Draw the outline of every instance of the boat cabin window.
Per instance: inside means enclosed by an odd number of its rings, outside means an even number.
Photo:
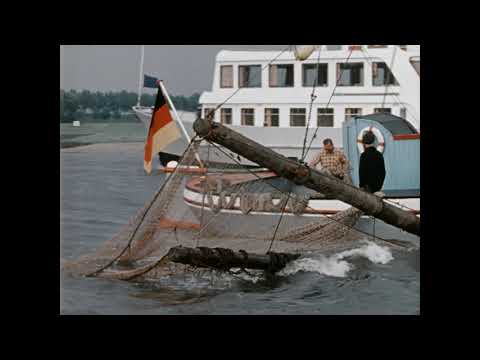
[[[279,125],[279,109],[277,108],[265,108],[265,113],[264,126],[267,127],[278,127]]]
[[[326,45],[327,50],[331,51],[342,50],[342,45]]]
[[[404,119],[406,119],[407,115],[407,111],[405,107],[404,107],[400,109],[400,117]]]
[[[254,126],[254,109],[250,108],[245,108],[247,109],[241,109],[241,125],[246,126]]]
[[[261,87],[261,65],[249,65],[247,66],[241,65],[237,68],[239,68],[239,87],[243,88],[247,87],[253,88],[257,87]]]
[[[317,127],[333,127],[334,125],[334,109],[330,108],[318,108],[317,111]]]
[[[391,114],[391,108],[375,108],[374,111],[374,113],[386,113]]]
[[[382,62],[373,62],[372,65],[372,80],[373,86],[381,86],[390,85],[397,86],[399,85],[393,74],[388,67],[386,63]]]
[[[320,87],[324,87],[328,86],[328,64],[318,64],[318,72],[317,69],[317,64],[303,64],[303,87],[312,87],[316,79],[316,83],[315,85]]]
[[[284,65],[270,65],[269,70],[269,87],[294,87],[294,64],[286,64]]]
[[[304,108],[291,108],[290,111],[290,126],[293,127],[305,127],[306,125],[306,109]]]
[[[410,60],[410,62],[420,77],[420,60]]]
[[[363,63],[337,63],[337,72],[338,86],[363,86],[364,80],[364,67]]]
[[[204,111],[204,117],[205,119],[213,121],[215,117],[215,111],[214,113],[215,108],[205,108]]]
[[[223,88],[232,88],[233,86],[233,67],[232,65],[228,65],[226,66],[221,66],[220,69],[220,87]]]
[[[231,125],[232,123],[232,109],[230,108],[222,108],[221,111],[221,122],[222,124]]]
[[[362,114],[362,109],[360,108],[346,108],[345,111],[345,121],[347,121],[352,118],[356,116],[361,116]]]

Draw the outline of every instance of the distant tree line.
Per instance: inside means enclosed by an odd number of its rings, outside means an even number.
[[[119,92],[91,92],[87,90],[79,91],[74,90],[66,91],[60,89],[60,122],[71,122],[75,120],[92,121],[134,121],[134,116],[132,108],[137,102],[137,94],[132,92],[128,92],[124,90]],[[200,95],[196,93],[188,97],[182,96],[170,96],[177,110],[196,112]],[[142,94],[141,101],[141,106],[153,106],[156,98],[156,94]]]

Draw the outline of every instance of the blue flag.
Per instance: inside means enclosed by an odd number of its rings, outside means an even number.
[[[144,75],[144,85],[142,85],[146,88],[158,88],[158,79],[155,77],[150,76],[148,75]]]

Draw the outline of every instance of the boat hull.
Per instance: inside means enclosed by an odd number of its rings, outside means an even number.
[[[201,178],[196,177],[189,181],[184,187],[184,201],[202,226],[208,224],[203,231],[204,236],[231,236],[231,234],[241,234],[241,237],[250,238],[266,238],[271,237],[279,223],[278,233],[282,234],[294,228],[312,223],[325,224],[336,220],[331,220],[331,216],[350,208],[350,204],[334,199],[310,199],[306,208],[300,214],[287,206],[283,214],[279,211],[258,211],[254,210],[245,215],[242,211],[241,197],[237,197],[234,203],[227,209],[222,207],[222,202],[219,195],[205,196],[201,190]],[[369,216],[361,216],[354,227],[364,236],[373,235],[385,239],[394,239],[410,241],[418,241],[419,237],[405,232],[382,221]],[[407,209],[416,215],[420,217],[420,197],[410,198],[388,198],[384,200],[395,206]],[[231,174],[222,176],[236,186],[244,181],[251,181],[254,176],[250,174]],[[268,178],[274,173],[267,172],[258,172],[259,177]],[[227,194],[223,203],[229,203],[231,198]],[[274,201],[274,206],[279,203]]]

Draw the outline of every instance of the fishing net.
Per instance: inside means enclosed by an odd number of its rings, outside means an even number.
[[[310,205],[323,196],[302,186],[298,186],[268,170],[232,169],[227,163],[220,167],[207,169],[198,165],[209,162],[209,151],[199,154],[200,141],[195,140],[190,143],[173,172],[167,173],[165,181],[154,195],[113,238],[107,241],[96,251],[64,264],[63,270],[73,275],[90,276],[138,281],[153,280],[189,269],[193,272],[197,267],[171,261],[167,255],[170,249],[179,246],[206,249],[222,248],[252,254],[326,252],[332,250],[346,249],[355,246],[363,235],[352,229],[361,214],[359,210],[351,208],[335,213],[326,213]]]

